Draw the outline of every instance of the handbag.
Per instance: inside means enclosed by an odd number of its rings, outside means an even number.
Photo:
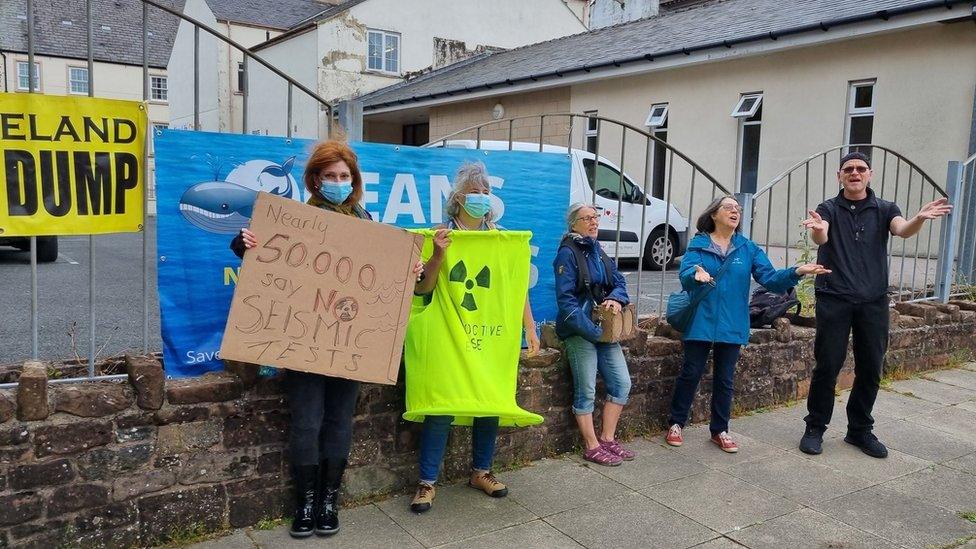
[[[721,277],[730,263],[727,256],[717,274],[707,286],[698,291],[692,299],[690,293],[684,290],[670,294],[666,309],[666,320],[676,331],[683,333],[690,327],[694,318],[697,308],[700,303],[716,285],[717,280]]]
[[[629,339],[633,336],[636,329],[636,308],[632,303],[622,307],[620,312],[615,312],[605,307],[595,305],[592,314],[592,320],[604,330],[598,342],[615,343]]]

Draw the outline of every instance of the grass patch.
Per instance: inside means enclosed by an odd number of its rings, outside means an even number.
[[[969,522],[976,523],[976,511],[971,511],[967,512],[959,513],[960,518],[962,518],[969,521]]]
[[[222,530],[214,532],[208,532],[205,524],[201,523],[192,523],[192,524],[174,529],[169,534],[164,537],[165,541],[157,541],[151,544],[153,547],[157,547],[163,549],[172,549],[185,547],[194,544],[222,537],[230,534],[230,530]]]
[[[976,540],[976,535],[972,535],[960,538],[953,542],[946,545],[940,546],[929,546],[930,549],[956,549],[966,544],[971,541]]]
[[[263,531],[268,530],[272,530],[277,528],[281,526],[286,523],[286,518],[282,517],[283,518],[266,518],[262,519],[256,523],[253,527],[254,529]]]

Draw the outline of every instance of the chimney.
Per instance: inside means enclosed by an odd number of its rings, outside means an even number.
[[[594,0],[589,10],[589,26],[590,30],[633,21],[658,15],[661,0]]]

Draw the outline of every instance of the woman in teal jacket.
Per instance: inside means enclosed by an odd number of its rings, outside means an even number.
[[[697,220],[698,234],[692,239],[681,262],[679,277],[683,288],[692,295],[702,290],[706,284],[716,286],[699,304],[691,324],[684,334],[684,363],[676,384],[671,405],[667,443],[677,447],[683,443],[682,430],[688,419],[691,406],[710,351],[713,355],[713,382],[711,404],[711,440],[725,452],[736,453],[739,448],[727,432],[732,405],[734,369],[742,346],[748,343],[750,335],[749,300],[751,277],[772,292],[782,293],[796,285],[802,276],[830,273],[820,265],[810,264],[778,270],[774,268],[761,248],[740,233],[741,207],[733,197],[727,196],[715,199]],[[719,272],[727,261],[725,271],[719,276]]]

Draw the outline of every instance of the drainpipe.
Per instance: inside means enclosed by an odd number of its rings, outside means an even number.
[[[4,79],[3,78],[4,93],[8,92],[8,85],[7,78],[8,68],[6,64],[6,54],[0,50],[0,58],[2,58],[2,63],[3,71]]]

